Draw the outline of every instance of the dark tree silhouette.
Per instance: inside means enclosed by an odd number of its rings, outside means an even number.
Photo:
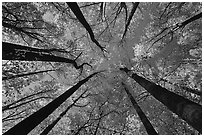
[[[67,107],[59,116],[58,118],[54,120],[51,124],[46,127],[41,134],[42,135],[47,135],[51,130],[57,123],[69,110],[69,109],[73,107],[80,98],[81,100],[81,98],[88,90],[87,88],[78,98],[74,100],[72,104]]]
[[[18,103],[19,103],[28,99],[32,98],[37,95],[49,92],[52,90],[44,90],[39,92],[38,92],[24,97],[9,104],[4,106],[2,106],[2,111],[6,111],[7,110],[12,108],[10,107],[12,107]]]
[[[31,102],[41,99],[50,99],[53,97],[49,97],[44,96],[40,97],[37,97],[33,99],[29,100],[25,102],[23,102],[14,106],[10,106],[10,107],[3,110],[3,111],[12,109],[17,108],[23,105],[25,105]]]
[[[80,9],[77,3],[75,2],[67,2],[67,4],[75,15],[80,22],[88,32],[92,41],[102,50],[103,53],[105,49],[104,50],[104,46],[103,48],[95,38],[94,34],[90,26],[84,17],[83,14]]]
[[[181,23],[179,27],[183,27],[192,22],[198,19],[202,18],[202,12],[192,17]]]
[[[131,11],[128,19],[126,24],[125,25],[125,30],[123,34],[122,39],[124,38],[127,32],[127,30],[129,26],[133,16],[136,11],[137,8],[139,4],[139,2],[135,2],[134,4],[133,2],[133,7]]]
[[[6,132],[5,131],[4,135],[23,135],[27,134],[34,128],[39,124],[47,117],[56,109],[68,98],[82,85],[88,81],[91,78],[95,75],[101,72],[95,72],[86,78],[78,82],[78,83],[58,97],[44,107],[39,110],[25,119],[23,120],[19,123],[10,129]]]
[[[29,133],[38,126],[64,103],[78,90],[81,90],[89,80],[101,72],[108,71],[100,79],[96,79],[92,84],[93,88],[87,96],[84,96],[88,89],[82,92],[72,103],[60,112],[55,115],[51,124],[41,126],[48,126],[39,134],[46,135],[51,131],[70,110],[73,106],[78,107],[84,107],[77,112],[77,116],[71,114],[70,134],[120,134],[135,133],[130,123],[131,115],[129,108],[133,106],[145,128],[148,135],[156,135],[158,134],[149,120],[134,97],[129,87],[125,83],[129,81],[118,83],[118,80],[124,75],[118,73],[118,67],[122,64],[126,64],[127,58],[131,61],[126,50],[116,46],[121,42],[125,41],[126,37],[130,40],[128,43],[132,45],[128,49],[136,51],[139,47],[139,52],[135,54],[134,66],[140,70],[144,67],[144,71],[149,68],[142,64],[145,60],[149,66],[156,69],[157,65],[156,60],[161,56],[164,60],[159,65],[163,68],[163,72],[170,74],[183,64],[182,60],[175,60],[181,57],[184,61],[189,63],[187,68],[183,67],[188,71],[195,72],[188,66],[193,65],[198,72],[201,69],[200,60],[195,60],[200,58],[201,44],[201,37],[200,24],[202,16],[201,7],[201,3],[176,3],[172,2],[168,3],[158,3],[154,4],[134,2],[129,3],[123,2],[111,3],[107,2],[85,3],[70,2],[60,3],[17,3],[2,2],[2,23],[3,35],[2,49],[3,69],[3,101],[5,105],[1,107],[4,114],[3,123],[4,135],[24,135]],[[133,79],[142,87],[147,90],[138,95],[142,101],[146,97],[151,95],[160,102],[172,112],[185,121],[184,128],[190,128],[185,124],[187,123],[200,133],[202,133],[202,107],[200,102],[196,103],[165,88],[151,81],[124,67],[119,70]],[[55,68],[46,70],[39,70],[36,72],[20,72],[31,65],[33,60],[36,64],[44,62],[56,62],[55,66],[65,67],[69,66],[73,67],[74,71],[63,69],[70,76],[68,81],[61,77],[56,81],[45,81],[28,84],[34,80],[22,82],[19,78],[58,70]],[[78,81],[75,85],[64,91],[64,93],[54,92],[58,87],[75,78],[75,72],[82,71],[85,64],[89,66],[93,69],[87,68],[84,72],[92,75],[81,78],[77,77]],[[186,85],[176,84],[163,78],[159,80],[170,83],[172,87],[177,87],[185,92],[192,99],[196,100],[202,96],[202,92],[192,88]],[[42,104],[37,100],[51,97],[50,103],[38,109],[33,102]],[[98,56],[94,52],[87,44],[91,42],[102,51],[104,57]],[[22,40],[29,45],[33,43],[42,44],[42,48],[25,46],[15,43]],[[85,97],[91,97],[88,103],[80,106],[76,103],[82,98],[88,99]],[[167,43],[175,44],[172,42],[181,42],[185,46],[176,48],[176,44],[170,47],[165,47]],[[149,55],[159,55],[152,58],[153,64],[149,63],[146,55],[141,55],[145,52]],[[165,122],[158,128],[166,130],[173,124]],[[28,104],[37,111],[25,117],[28,112]],[[55,43],[57,48],[51,48],[51,45],[47,44],[48,49],[43,49],[43,45],[47,43]],[[20,91],[34,86],[35,93],[29,93],[34,90],[29,90],[22,94]],[[50,91],[59,96],[54,98],[46,93]],[[128,30],[130,27],[135,34],[127,36]],[[88,19],[83,11],[90,12],[92,16]],[[71,45],[66,49],[57,49],[62,45]],[[79,31],[79,24],[82,25],[86,33]],[[186,16],[189,17],[183,21],[175,21]],[[185,53],[189,52],[192,48],[192,58]],[[200,83],[199,74],[196,83],[191,83],[196,85]],[[9,121],[16,121],[22,119],[18,124],[12,123]],[[192,129],[187,129],[184,133],[190,134]],[[157,42],[161,42],[154,48],[151,47]],[[126,91],[121,93],[117,90],[121,88]],[[177,71],[179,74],[183,73],[183,68]],[[155,76],[155,73],[146,73],[151,76]],[[79,43],[77,46],[73,45],[73,41]],[[26,61],[28,62],[18,64],[19,61]],[[78,24],[72,25],[78,20]],[[12,72],[11,67],[16,68]],[[174,69],[170,73],[168,69]],[[174,117],[173,122],[178,119]],[[40,132],[34,130],[35,134]],[[81,120],[78,116],[84,117]],[[192,131],[195,135],[198,132]],[[187,38],[192,36],[192,40]],[[128,95],[123,97],[123,93]],[[127,98],[131,102],[126,102]],[[165,121],[162,116],[161,121]],[[143,41],[147,44],[142,45]],[[141,49],[140,46],[146,46]],[[179,63],[179,66],[173,67]],[[179,130],[175,133],[181,133]],[[167,110],[163,111],[168,114]],[[93,64],[93,68],[89,63]],[[136,18],[136,13],[139,18]],[[43,88],[50,88],[46,90]],[[161,122],[156,121],[157,124]]]
[[[40,50],[42,49],[27,47],[28,46],[23,46],[16,44],[8,43],[6,42],[2,42],[2,59],[5,60],[13,60],[30,61],[37,61],[54,62],[58,62],[69,63],[73,65],[76,69],[82,69],[85,64],[91,66],[87,63],[83,63],[83,64],[78,66],[75,60],[73,60],[61,57],[48,54],[42,52],[46,51],[44,50],[43,49],[41,53]]]
[[[147,80],[144,78],[140,76],[135,73],[133,73],[129,70],[126,68],[120,68],[120,70],[124,71],[132,78],[144,88],[153,96],[159,101],[165,105],[170,110],[175,113],[181,118],[184,120],[190,125],[201,133],[202,131],[202,106],[185,98],[170,91],[152,82]]]
[[[152,36],[154,37],[150,39],[149,42],[153,40],[166,32],[167,33],[163,36],[162,36],[159,38],[154,42],[152,43],[154,44],[166,36],[173,33],[175,31],[181,28],[183,28],[188,24],[198,19],[202,18],[202,12],[198,14],[180,23],[178,23],[172,26],[163,28],[159,33],[154,36]]]
[[[46,70],[44,71],[40,71],[27,73],[23,74],[19,74],[11,76],[3,77],[2,80],[7,80],[11,79],[16,78],[27,76],[28,76],[41,73],[53,71],[57,71],[55,70]]]
[[[125,91],[127,94],[134,108],[138,114],[138,115],[140,118],[146,130],[149,135],[156,135],[158,134],[155,130],[150,122],[142,110],[137,103],[134,98],[129,91],[125,84],[122,82],[123,88],[124,86]]]
[[[11,29],[21,34],[25,34],[30,37],[34,39],[41,41],[39,42],[44,42],[39,38],[43,37],[43,35],[36,32],[27,31],[29,30],[27,29],[32,29],[34,28],[30,28],[26,27],[28,28],[24,27],[18,27],[14,25],[7,23],[4,21],[2,23],[3,27]]]

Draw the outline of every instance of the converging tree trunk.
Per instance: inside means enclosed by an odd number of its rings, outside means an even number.
[[[11,76],[3,77],[2,80],[7,80],[11,79],[16,78],[27,76],[37,74],[47,72],[54,71],[56,70],[46,70],[44,71],[32,72],[23,74],[19,74]]]
[[[124,38],[127,32],[129,26],[134,14],[135,13],[137,8],[139,4],[139,2],[135,2],[134,4],[133,2],[133,6],[128,19],[126,24],[125,25],[125,30],[122,36],[122,40]]]
[[[67,2],[67,4],[75,15],[79,21],[84,27],[88,32],[93,43],[94,42],[102,51],[103,52],[104,50],[104,46],[103,48],[95,38],[93,31],[88,23],[85,18],[78,5],[76,2]]]
[[[82,68],[85,63],[81,64],[83,65],[78,66],[75,60],[73,60],[61,57],[48,54],[44,53],[43,54],[44,50],[43,49],[41,53],[40,50],[42,49],[27,47],[28,46],[23,46],[16,44],[4,42],[2,42],[2,59],[5,60],[12,60],[29,61],[39,61],[54,62],[58,62],[69,63],[73,65],[76,69]]]
[[[124,71],[132,78],[144,88],[153,96],[159,101],[165,105],[170,110],[175,113],[181,118],[184,120],[190,125],[201,133],[202,133],[202,106],[185,98],[170,91],[154,83],[149,81],[142,77],[134,73],[132,73],[126,68],[120,68],[120,70]]]
[[[33,114],[26,118],[16,125],[10,129],[6,132],[5,131],[4,135],[23,135],[27,134],[38,125],[46,118],[56,109],[68,98],[82,85],[88,81],[91,78],[95,75],[101,72],[95,72],[86,78],[80,81],[75,85],[64,93],[55,99],[44,107],[39,110]]]
[[[41,134],[42,135],[47,135],[51,130],[58,122],[68,111],[69,109],[73,107],[78,100],[88,91],[88,89],[86,90],[75,100],[74,101],[74,102],[70,105],[60,114],[58,118],[54,120],[51,124],[46,127]]]
[[[140,118],[146,130],[149,135],[156,135],[158,134],[155,130],[150,122],[142,110],[137,103],[134,98],[131,94],[128,89],[124,83],[122,83],[123,86],[132,104],[134,108],[138,114],[138,115]]]

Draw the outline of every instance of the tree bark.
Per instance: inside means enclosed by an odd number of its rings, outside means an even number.
[[[74,102],[70,105],[60,114],[58,118],[54,120],[51,124],[46,127],[41,134],[42,135],[47,135],[51,130],[63,116],[67,113],[70,108],[72,108],[72,106],[74,106],[77,101],[89,90],[85,90],[75,101],[74,99]]]
[[[55,52],[68,53],[70,52],[66,51],[64,50],[66,49],[59,49],[55,48],[47,49],[38,48],[34,47],[24,46],[16,44],[4,42],[2,42],[2,46],[3,45],[13,48],[20,50],[24,50],[32,52],[46,53],[50,54],[49,53]]]
[[[192,22],[200,18],[202,18],[202,12],[192,17],[181,23],[181,27],[183,27]]]
[[[19,74],[11,76],[3,77],[2,80],[9,80],[10,79],[22,77],[32,75],[42,73],[52,71],[56,71],[54,70],[46,70],[44,71],[32,72],[23,74]]]
[[[91,78],[95,75],[99,73],[100,72],[97,72],[92,74],[86,78],[80,81],[75,85],[64,93],[48,104],[44,107],[39,110],[33,114],[26,118],[22,121],[10,129],[6,132],[5,131],[4,135],[23,135],[27,134],[38,125],[46,118],[56,109],[68,98],[82,85],[88,81]]]
[[[202,106],[185,98],[170,91],[154,83],[149,81],[142,77],[137,75],[136,73],[130,73],[130,71],[126,68],[120,68],[120,70],[124,71],[132,78],[144,88],[153,96],[159,101],[165,105],[170,110],[175,113],[181,118],[184,120],[190,125],[201,133],[202,133]]]
[[[54,62],[58,62],[69,63],[73,65],[76,69],[82,68],[83,66],[83,65],[78,66],[74,59],[73,60],[61,57],[56,56],[43,53],[44,51],[43,49],[41,53],[40,50],[42,49],[27,47],[28,46],[23,46],[16,44],[4,42],[2,42],[2,60],[12,60],[29,61],[39,61]]]
[[[88,32],[93,43],[94,42],[102,51],[103,52],[104,50],[104,46],[103,48],[95,38],[94,34],[90,26],[84,17],[83,14],[80,9],[77,3],[75,2],[67,2],[67,4],[75,15],[79,21],[84,27]]]
[[[150,122],[142,110],[137,103],[134,98],[131,94],[128,89],[124,83],[122,83],[123,86],[132,104],[134,108],[138,114],[138,115],[140,118],[146,130],[149,135],[158,135],[158,134],[155,130]]]

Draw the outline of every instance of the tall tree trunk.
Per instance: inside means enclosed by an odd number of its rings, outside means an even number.
[[[102,51],[103,52],[104,50],[104,46],[103,48],[95,38],[94,34],[90,26],[83,15],[83,14],[80,9],[77,3],[75,2],[67,2],[67,4],[75,15],[79,21],[84,27],[88,32],[93,43],[94,42]]]
[[[74,106],[77,101],[88,91],[88,89],[86,90],[75,100],[74,101],[71,105],[70,105],[60,114],[58,118],[54,120],[51,124],[46,127],[41,134],[42,135],[47,135],[51,130],[63,116],[67,113],[70,108],[72,108],[72,106]]]
[[[2,80],[9,80],[10,79],[22,77],[32,75],[42,73],[52,71],[56,71],[54,70],[46,70],[44,71],[32,72],[23,74],[19,74],[11,76],[3,77]]]
[[[58,62],[69,63],[73,65],[76,69],[82,68],[84,66],[82,65],[78,66],[74,59],[73,60],[61,57],[56,56],[43,53],[45,51],[40,52],[41,49],[33,48],[25,46],[23,46],[16,44],[4,42],[2,42],[2,59],[5,60],[12,60],[29,61],[39,61],[54,62]],[[84,63],[82,64],[87,64],[85,63]]]
[[[95,75],[101,72],[97,72],[92,74],[86,78],[80,81],[75,85],[64,93],[48,104],[44,107],[39,110],[22,121],[10,129],[6,132],[5,131],[4,135],[23,135],[27,134],[38,125],[46,118],[56,109],[68,98],[82,85],[88,81],[91,78]]]
[[[16,44],[4,42],[2,42],[2,45],[4,45],[4,47],[7,46],[10,48],[10,47],[13,48],[20,50],[23,50],[32,52],[47,53],[58,52],[65,53],[69,53],[69,52],[63,49],[59,49],[55,48],[47,49],[38,48],[34,47],[24,46]]]
[[[156,135],[158,134],[155,130],[150,122],[142,110],[137,103],[134,98],[131,94],[128,89],[124,83],[122,83],[123,86],[130,100],[133,105],[133,106],[138,114],[138,115],[140,118],[146,130],[149,135]]]
[[[149,81],[138,75],[134,73],[132,73],[126,68],[120,68],[120,70],[124,71],[138,83],[144,88],[153,96],[159,101],[165,105],[170,110],[175,113],[181,118],[184,120],[190,125],[201,133],[202,133],[202,106],[185,98],[170,91],[154,83]]]

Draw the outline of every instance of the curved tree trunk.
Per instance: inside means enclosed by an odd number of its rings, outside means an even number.
[[[100,72],[97,72],[92,74],[86,78],[80,81],[75,85],[64,93],[48,104],[44,107],[39,110],[33,114],[26,118],[22,121],[10,129],[6,132],[5,131],[4,135],[23,135],[27,134],[38,125],[46,118],[56,109],[68,98],[82,85],[88,81],[91,78],[95,75],[99,73]]]
[[[202,133],[202,106],[185,98],[170,91],[154,83],[149,81],[142,77],[137,75],[136,73],[129,73],[130,71],[126,68],[120,68],[120,70],[124,71],[132,78],[144,88],[153,96],[159,101],[165,105],[170,110],[175,113],[181,118],[184,120],[190,125],[201,133]]]
[[[130,100],[133,105],[133,106],[138,114],[138,115],[140,118],[146,130],[149,135],[156,135],[158,134],[155,130],[150,122],[142,110],[137,103],[134,98],[131,94],[128,89],[124,83],[122,83],[123,86]]]

